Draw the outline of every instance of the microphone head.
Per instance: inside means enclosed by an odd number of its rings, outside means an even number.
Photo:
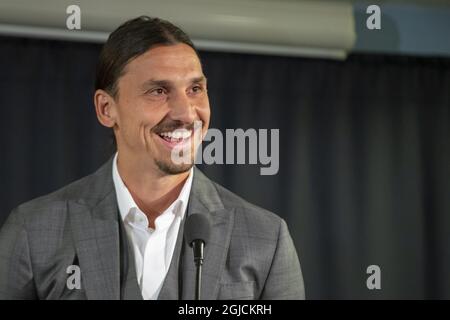
[[[190,214],[186,219],[184,230],[184,238],[188,245],[192,247],[193,241],[198,240],[203,240],[205,247],[209,240],[211,227],[210,225],[210,221],[206,215],[200,214]]]

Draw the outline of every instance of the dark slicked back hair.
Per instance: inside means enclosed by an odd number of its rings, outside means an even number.
[[[124,23],[111,33],[107,41],[102,48],[99,59],[96,74],[95,89],[103,89],[116,99],[118,96],[118,80],[124,73],[126,65],[132,60],[143,54],[153,47],[160,45],[171,45],[183,43],[191,47],[199,57],[197,50],[187,34],[178,27],[171,23],[162,19],[145,16],[141,16],[136,18],[129,20]]]

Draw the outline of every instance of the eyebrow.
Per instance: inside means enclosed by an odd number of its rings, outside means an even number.
[[[171,87],[173,82],[168,80],[149,79],[142,84],[142,88],[144,89],[148,88],[152,86]],[[195,77],[190,79],[189,82],[193,84],[196,83],[206,82],[207,80],[208,79],[204,76],[199,76],[201,77]]]

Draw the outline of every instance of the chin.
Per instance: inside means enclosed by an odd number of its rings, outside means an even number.
[[[194,166],[193,161],[189,164],[176,164],[169,160],[170,161],[160,161],[156,160],[155,162],[158,167],[160,170],[162,172],[169,175],[175,175],[187,172],[188,171]]]

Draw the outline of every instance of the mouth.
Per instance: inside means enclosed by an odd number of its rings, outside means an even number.
[[[175,129],[177,130],[158,133],[156,133],[156,134],[165,146],[169,148],[170,149],[172,149],[176,147],[183,147],[189,143],[193,134],[193,130],[183,129]]]

